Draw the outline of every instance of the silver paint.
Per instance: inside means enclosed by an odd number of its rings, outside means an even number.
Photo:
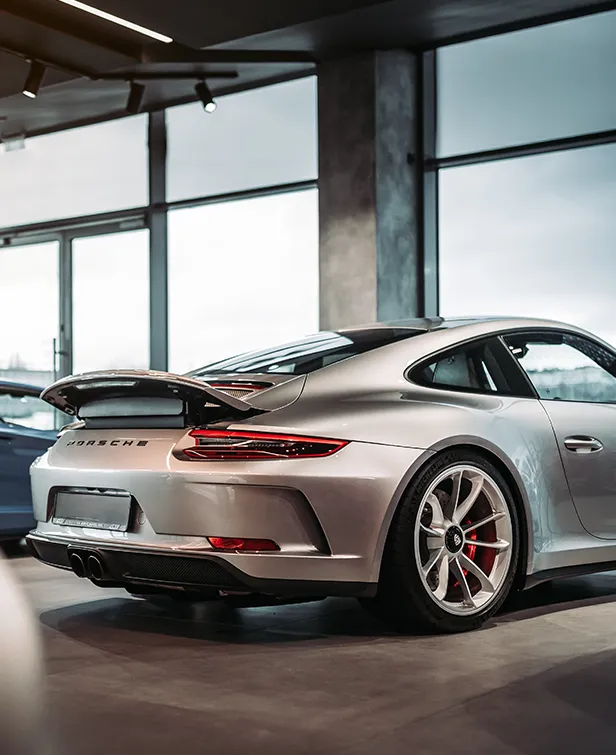
[[[585,335],[585,331],[550,321],[520,319],[446,322],[438,319],[408,322],[410,327],[424,329],[425,333],[334,364],[306,376],[292,378],[256,395],[226,405],[258,407],[268,412],[232,424],[231,428],[296,433],[350,440],[350,444],[332,457],[299,460],[203,462],[179,461],[171,452],[189,443],[186,430],[71,430],[31,468],[38,536],[73,544],[107,542],[124,549],[144,547],[204,554],[212,551],[205,536],[266,537],[281,543],[281,553],[220,555],[251,576],[284,579],[377,582],[387,532],[398,503],[419,468],[438,452],[457,446],[473,447],[492,459],[510,479],[521,507],[523,530],[528,546],[524,570],[527,575],[554,568],[616,561],[616,543],[602,538],[616,537],[613,464],[601,465],[616,454],[616,438],[608,420],[615,409],[578,404],[579,416],[566,412],[565,403],[550,407],[535,399],[480,395],[418,386],[406,379],[408,368],[428,356],[482,336],[521,329],[562,328]],[[135,532],[113,534],[59,527],[50,523],[50,490],[56,486],[110,487],[130,490],[143,511],[145,523]],[[568,459],[560,448],[562,435],[595,434],[606,446],[600,454]],[[67,446],[75,438],[141,438],[149,440],[147,448]],[[560,453],[571,475],[576,511]],[[219,392],[201,384],[211,398],[220,399]]]

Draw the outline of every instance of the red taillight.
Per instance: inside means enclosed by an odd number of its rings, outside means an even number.
[[[196,440],[195,446],[183,449],[182,455],[192,460],[253,460],[324,457],[332,455],[347,445],[348,441],[333,440],[300,436],[243,431],[197,429],[190,432],[190,436]]]
[[[280,550],[279,546],[273,541],[265,539],[230,538],[226,537],[207,537],[208,540],[212,546],[218,550],[231,551],[255,552],[260,551],[276,551]]]

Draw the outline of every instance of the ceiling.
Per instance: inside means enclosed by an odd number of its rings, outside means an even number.
[[[215,95],[303,74],[313,69],[316,61],[370,48],[413,47],[423,48],[566,17],[616,7],[616,2],[600,5],[590,0],[286,0],[112,0],[88,0],[95,7],[173,38],[174,42],[167,45],[55,0],[0,0],[0,138],[20,134],[31,135],[124,115],[130,77],[147,83],[144,110],[156,110],[166,105],[195,100],[194,83],[204,75]],[[21,94],[32,58],[49,64],[39,97],[32,101]]]

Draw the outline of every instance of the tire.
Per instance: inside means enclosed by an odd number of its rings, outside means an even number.
[[[518,511],[510,488],[498,469],[480,454],[463,449],[441,453],[421,471],[405,493],[392,522],[386,543],[376,598],[361,601],[365,608],[387,624],[402,632],[417,631],[444,633],[464,632],[479,628],[498,611],[510,592],[516,575],[520,551],[520,529]]]

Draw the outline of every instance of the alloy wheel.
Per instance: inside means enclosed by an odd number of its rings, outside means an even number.
[[[422,584],[430,596],[444,610],[455,615],[471,615],[481,612],[496,599],[509,571],[512,555],[513,530],[511,513],[501,489],[486,471],[471,464],[458,464],[445,470],[432,481],[420,504],[415,527],[415,556]]]

